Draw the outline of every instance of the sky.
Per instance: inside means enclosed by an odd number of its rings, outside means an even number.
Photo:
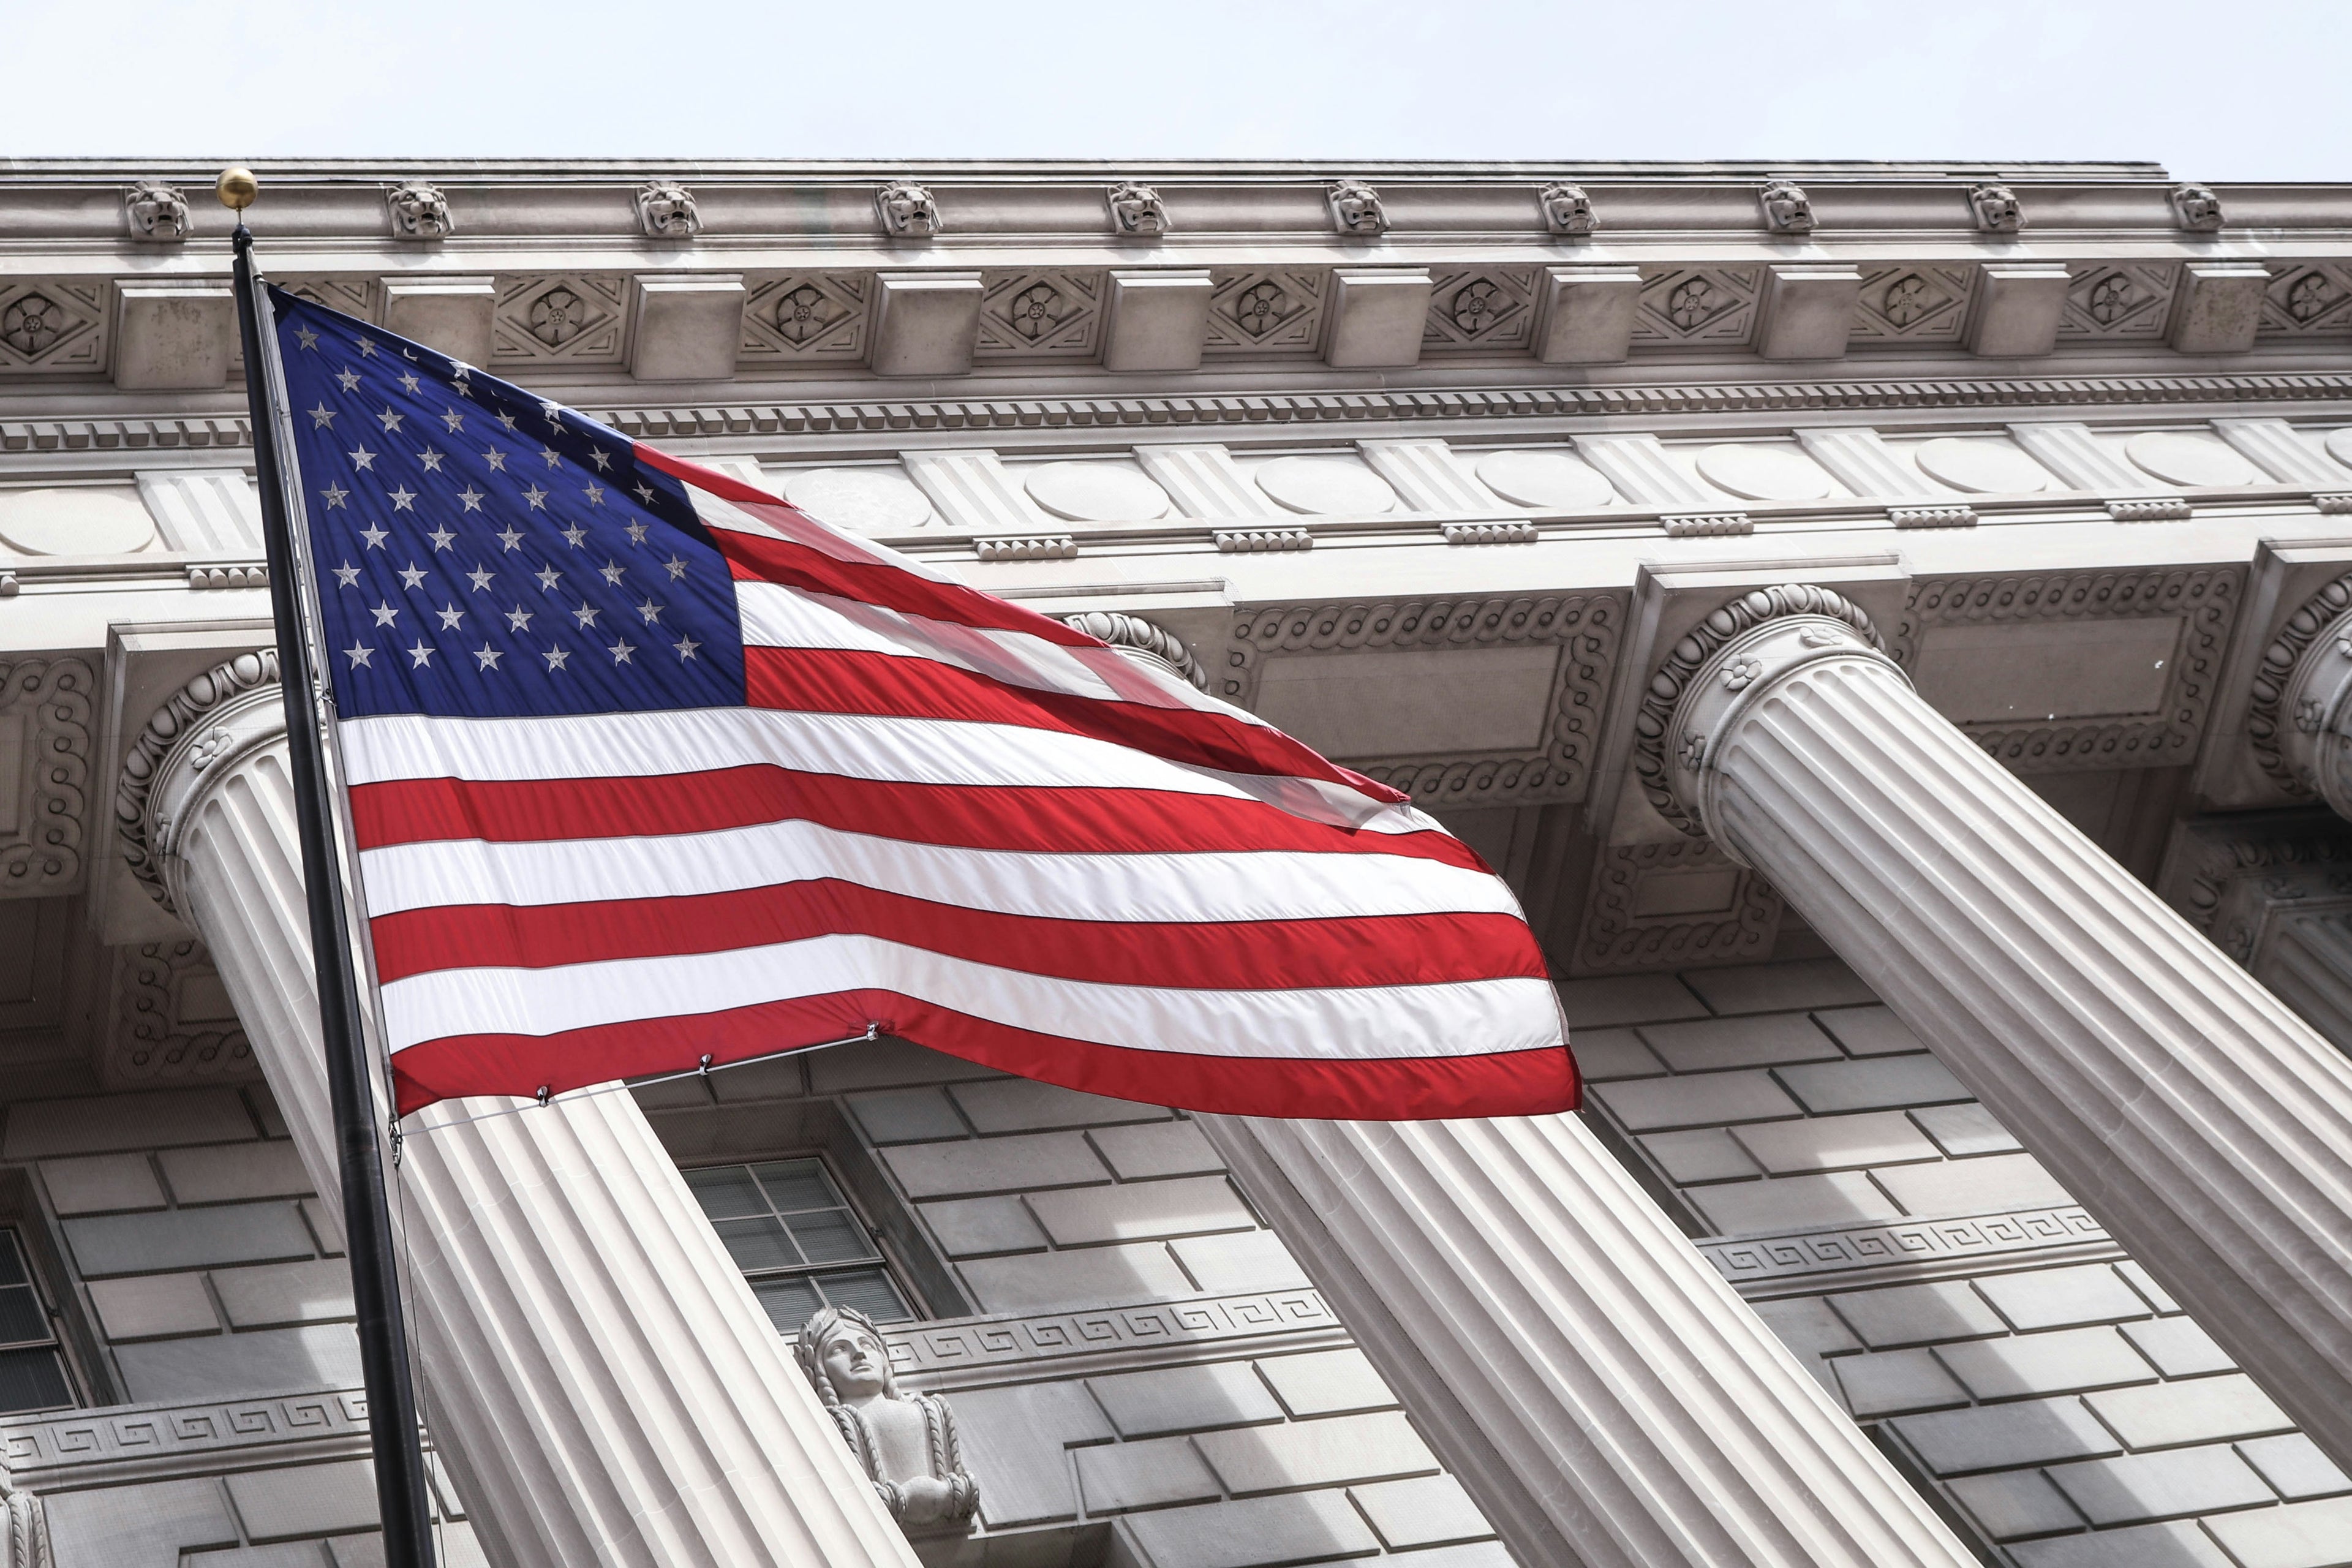
[[[0,100],[0,157],[97,156],[159,159],[529,157],[1512,159],[1558,163],[1628,159],[2146,160],[2200,180],[2352,180],[2342,85],[2352,38],[2348,0],[2277,0],[2242,12],[2205,0],[1999,0],[1993,4],[1648,0],[1394,4],[1394,0],[1198,0],[1147,5],[1041,0],[971,4],[706,0],[396,0],[361,7],[318,0],[4,0],[0,29],[13,68]]]

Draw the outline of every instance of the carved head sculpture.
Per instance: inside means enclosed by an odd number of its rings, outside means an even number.
[[[1808,195],[1801,187],[1790,181],[1777,180],[1766,184],[1759,192],[1759,198],[1769,227],[1776,234],[1806,235],[1813,231],[1815,224]]]
[[[826,1307],[803,1323],[794,1345],[796,1359],[827,1408],[899,1397],[886,1343],[871,1318],[856,1309]]]
[[[435,184],[421,181],[410,181],[391,188],[385,195],[395,237],[404,239],[426,240],[443,238],[454,230],[446,195]]]
[[[1108,188],[1107,198],[1114,226],[1119,233],[1155,236],[1168,232],[1167,214],[1160,197],[1152,186],[1132,182],[1125,182]]]
[[[1993,233],[2017,233],[2021,229],[2023,219],[2021,205],[2011,189],[2000,184],[1979,184],[1970,188],[1969,198],[1978,228]]]
[[[900,1394],[886,1342],[871,1319],[854,1308],[823,1308],[803,1324],[794,1343],[795,1357],[886,1507],[909,1535],[964,1531],[976,1512],[980,1488],[964,1466],[954,1417],[945,1400],[932,1394]]]
[[[1581,185],[1564,183],[1555,183],[1543,188],[1538,196],[1548,230],[1556,236],[1583,236],[1595,232],[1599,226],[1591,200]]]
[[[2169,194],[2179,228],[2194,232],[2216,232],[2223,226],[2223,214],[2218,195],[2210,188],[2198,184],[2181,184]]]
[[[895,237],[928,238],[940,232],[941,226],[937,205],[926,186],[911,182],[899,182],[881,186],[876,194],[877,208],[885,233]]]
[[[173,242],[185,239],[189,226],[189,209],[184,195],[172,186],[163,182],[142,181],[131,186],[125,195],[126,211],[131,234],[137,239],[153,242]]]
[[[650,238],[687,239],[693,237],[702,226],[694,196],[687,187],[676,182],[654,181],[640,188],[635,198],[642,231]]]
[[[1350,235],[1375,235],[1384,232],[1389,226],[1382,202],[1376,190],[1366,183],[1355,179],[1333,182],[1328,190],[1328,198],[1338,232]]]

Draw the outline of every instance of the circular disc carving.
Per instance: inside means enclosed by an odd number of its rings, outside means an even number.
[[[1522,506],[1557,510],[1589,510],[1612,504],[1616,496],[1607,479],[1579,458],[1555,452],[1500,451],[1485,454],[1475,465],[1479,479],[1505,500]]]
[[[2348,467],[2352,467],[2352,426],[2329,433],[2326,442],[2326,450],[2336,461]]]
[[[1757,500],[1806,500],[1825,498],[1832,490],[1832,479],[1817,464],[1793,452],[1769,447],[1738,444],[1721,444],[1704,448],[1696,458],[1699,471],[1710,483],[1736,496]]]
[[[2049,487],[2049,474],[2021,450],[2000,441],[1938,437],[1921,445],[1914,453],[1919,468],[1930,477],[1958,489],[1974,493],[2011,494],[2038,492]]]
[[[831,525],[866,533],[888,533],[920,527],[933,520],[930,501],[913,482],[896,471],[876,468],[808,469],[786,476],[782,486],[787,499],[816,519]]]
[[[113,555],[135,552],[146,547],[154,538],[152,521],[142,503],[130,496],[88,489],[42,489],[0,493],[0,544],[25,554],[61,556]]]
[[[1330,515],[1383,513],[1394,509],[1397,497],[1383,479],[1356,462],[1343,458],[1298,456],[1275,459],[1258,469],[1255,479],[1263,491],[1289,510],[1309,514]]]
[[[1144,475],[1113,463],[1069,461],[1047,464],[1028,471],[1024,487],[1032,499],[1051,514],[1073,521],[1105,522],[1146,521],[1163,517],[1170,508],[1170,499],[1158,484]]]
[[[2261,482],[2263,477],[2241,454],[2216,438],[2172,432],[2143,432],[2129,438],[2125,450],[2134,465],[2161,480],[2189,487],[2231,486]]]

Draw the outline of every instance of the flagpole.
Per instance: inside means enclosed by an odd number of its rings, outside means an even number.
[[[251,172],[231,168],[218,179],[219,198],[239,215],[234,236],[236,291],[289,750],[289,762],[329,1086],[340,1163],[342,1208],[387,1568],[434,1568],[426,1483],[376,1122],[342,894],[343,884],[327,795],[319,705],[332,700],[318,681],[299,613],[297,566],[278,447],[280,409],[269,369],[277,363],[274,335],[262,331],[264,309],[243,212],[258,192]]]

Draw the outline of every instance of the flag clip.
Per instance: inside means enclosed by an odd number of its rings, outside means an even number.
[[[535,1098],[538,1104],[542,1107],[549,1106],[551,1100],[551,1089],[549,1086],[543,1084],[536,1089]]]
[[[714,1055],[706,1053],[700,1056],[698,1070],[701,1076],[707,1079],[711,1073],[714,1062]]]

